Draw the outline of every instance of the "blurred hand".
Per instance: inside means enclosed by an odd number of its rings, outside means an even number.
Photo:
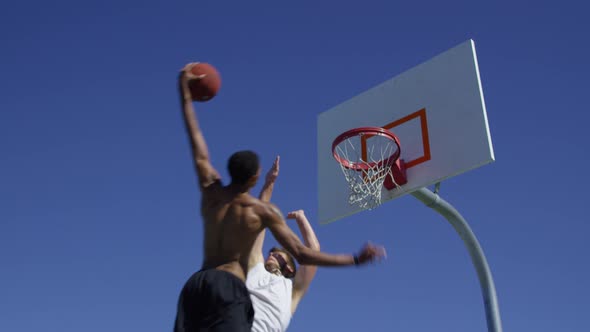
[[[203,74],[201,75],[197,75],[193,74],[191,70],[193,66],[197,65],[200,62],[193,62],[186,64],[180,71],[180,75],[179,73],[180,78],[187,80],[191,80],[195,79],[198,80],[203,78],[207,75]]]
[[[375,245],[369,242],[363,247],[357,256],[358,258],[359,265],[370,263],[377,261],[381,261],[383,259],[387,256],[384,246]]]
[[[199,80],[205,77],[207,75],[194,75],[191,70],[194,65],[198,64],[198,62],[192,62],[194,63],[189,63],[184,66],[180,71],[179,75],[178,80],[179,89],[184,98],[188,98],[192,99],[191,94],[189,87],[189,81],[194,80]]]

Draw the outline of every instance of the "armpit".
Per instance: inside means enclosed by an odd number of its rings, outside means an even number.
[[[218,177],[214,175],[210,175],[206,180],[202,182],[202,188],[207,189],[212,188],[216,188],[221,186],[221,179]]]

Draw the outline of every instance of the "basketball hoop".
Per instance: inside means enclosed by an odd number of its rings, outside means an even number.
[[[390,190],[407,183],[404,161],[399,159],[401,151],[399,139],[392,133],[385,129],[377,127],[361,127],[344,132],[333,141],[332,148],[333,155],[339,164],[350,189],[349,198],[349,204],[358,206],[363,209],[373,209],[381,204],[381,192],[383,187]]]

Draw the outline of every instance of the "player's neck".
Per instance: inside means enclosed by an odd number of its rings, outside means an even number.
[[[269,273],[279,276],[283,276],[283,275],[280,270],[281,269],[275,268],[277,269],[273,269],[267,272],[271,272]]]
[[[249,194],[251,187],[247,185],[241,184],[230,183],[227,187],[227,188],[231,193],[236,194]]]

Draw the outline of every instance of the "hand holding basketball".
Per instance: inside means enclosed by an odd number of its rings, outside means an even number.
[[[188,92],[190,94],[192,101],[204,102],[209,100],[216,96],[221,86],[221,79],[219,74],[215,68],[210,64],[197,62],[188,64],[181,70],[180,77],[180,83],[184,93]]]

